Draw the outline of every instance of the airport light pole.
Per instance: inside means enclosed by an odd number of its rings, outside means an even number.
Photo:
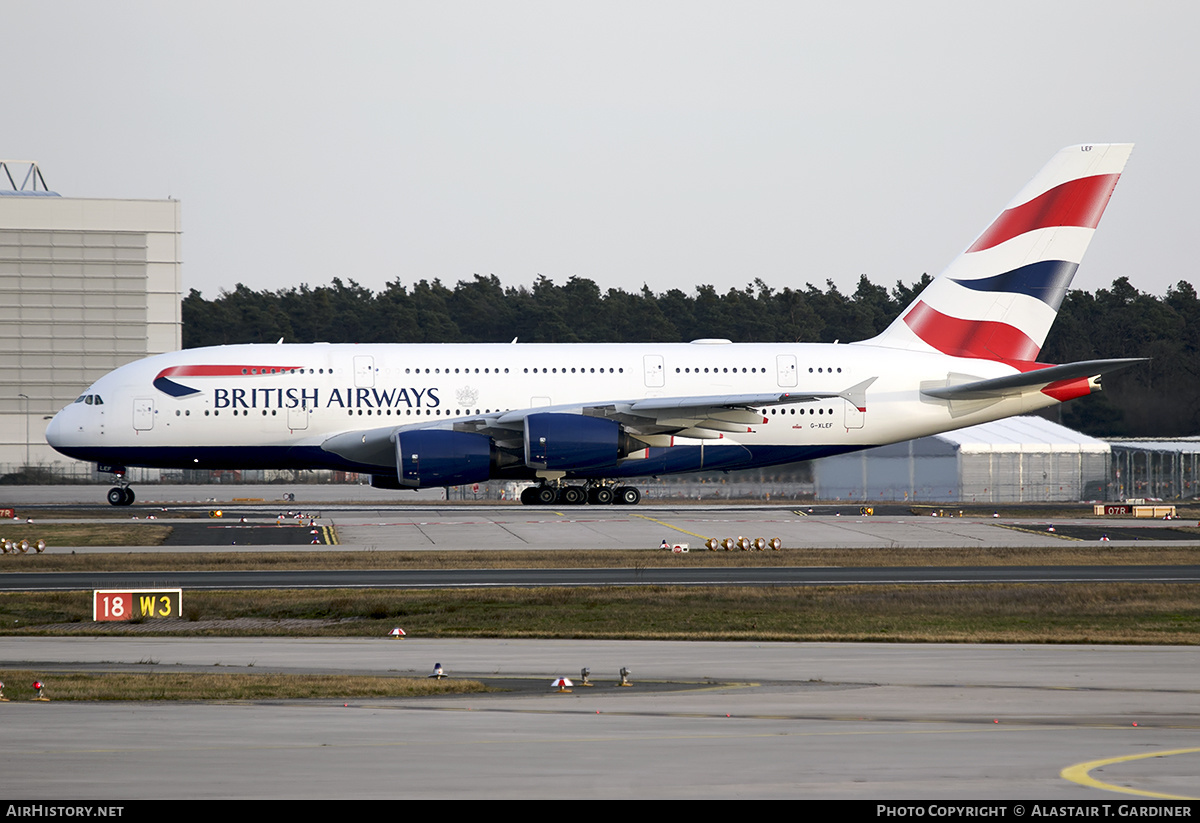
[[[25,471],[29,472],[30,454],[29,419],[29,396],[23,393],[19,393],[18,397],[23,398],[25,405]]]

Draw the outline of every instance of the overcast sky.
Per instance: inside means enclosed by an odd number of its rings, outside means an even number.
[[[493,273],[509,286],[586,276],[604,289],[741,288],[759,277],[774,289],[832,282],[851,291],[862,274],[885,286],[942,271],[1056,150],[1071,143],[1133,141],[1137,146],[1074,285],[1092,291],[1125,274],[1141,290],[1160,295],[1180,280],[1195,282],[1191,235],[1200,221],[1200,165],[1190,146],[1200,132],[1198,3],[1078,2],[564,2],[31,2],[5,2],[0,159],[36,159],[51,189],[70,197],[178,198],[182,202],[184,285],[211,297],[240,283],[257,290],[352,279],[372,289],[439,277],[445,284]]]

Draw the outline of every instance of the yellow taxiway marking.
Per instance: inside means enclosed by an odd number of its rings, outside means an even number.
[[[1089,773],[1093,769],[1112,764],[1128,762],[1150,758],[1200,752],[1200,748],[1189,748],[1123,756],[1081,763],[1061,770],[1060,776],[1067,780],[1091,787],[1140,796],[1167,799],[1196,800],[1200,798],[1180,795],[1175,795],[1136,789],[1103,782],[1091,777]]]
[[[631,515],[657,524],[706,541],[708,539],[705,535],[701,535],[656,519],[646,516],[638,514]]]

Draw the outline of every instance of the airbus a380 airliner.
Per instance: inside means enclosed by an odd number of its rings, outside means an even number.
[[[1132,148],[1130,144],[1090,144],[1060,150],[989,226],[881,335],[851,344],[737,344],[711,338],[686,344],[239,345],[194,349],[154,356],[119,368],[98,380],[48,424],[46,441],[66,456],[97,463],[118,478],[108,502],[128,506],[135,496],[124,479],[126,466],[178,468],[325,468],[370,473],[374,486],[395,489],[458,485],[497,479],[536,480],[520,497],[525,504],[637,504],[641,492],[623,479],[682,472],[743,469],[816,458],[920,437],[1036,410],[1097,391],[1101,374],[1139,361],[1130,359],[1050,365],[1035,361]]]

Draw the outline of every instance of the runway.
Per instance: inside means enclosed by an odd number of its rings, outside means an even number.
[[[0,784],[8,796],[105,800],[191,798],[803,798],[917,800],[1017,799],[1120,804],[1155,799],[1200,814],[1195,798],[1200,765],[1200,661],[1196,647],[1045,646],[551,641],[0,637],[0,669],[43,669],[52,703],[0,703],[9,757]],[[861,518],[852,507],[818,510],[753,506],[536,509],[518,507],[396,506],[338,499],[225,503],[223,524],[206,517],[206,501],[194,496],[114,516],[178,525],[179,541],[149,551],[268,551],[278,544],[236,545],[237,526],[274,534],[281,515],[302,511],[333,527],[341,545],[301,545],[288,548],[325,553],[419,548],[435,553],[474,548],[657,548],[663,539],[693,543],[706,536],[778,536],[794,547],[989,547],[1059,545],[1070,538],[1040,521],[879,514]],[[425,676],[436,662],[454,676],[522,686],[511,693],[456,698],[168,703],[53,702],[54,673],[63,669],[242,672],[350,672]],[[873,573],[943,575],[1049,573],[1026,569],[786,570],[812,580],[858,582]],[[36,571],[34,556],[0,558],[3,586],[30,585],[15,569]],[[590,666],[596,687],[552,695],[550,679],[575,674]],[[1170,523],[1123,521],[1131,543],[1163,538]],[[1070,574],[1155,574],[1153,567],[1072,567]],[[398,581],[397,585],[450,585],[444,576]],[[613,686],[622,665],[633,669],[633,688]],[[463,585],[511,585],[511,579],[485,576]],[[674,578],[712,570],[687,568],[685,554]],[[1175,565],[1164,573],[1187,577],[1196,570]],[[90,516],[113,519],[114,513],[98,505]],[[593,570],[642,576],[653,570]],[[380,583],[377,574],[342,585]],[[593,584],[568,577],[557,585]],[[40,509],[34,523],[55,518]]]
[[[706,538],[779,538],[787,548],[989,548],[1062,546],[1066,541],[1125,546],[1151,540],[1200,545],[1200,535],[1176,529],[1195,522],[1094,518],[1086,505],[1078,504],[1079,516],[1059,520],[981,516],[956,517],[958,510],[947,506],[944,517],[915,516],[903,505],[878,506],[874,516],[860,516],[858,504],[685,506],[661,504],[633,506],[528,507],[517,505],[433,505],[426,503],[394,504],[395,492],[381,505],[385,493],[365,487],[235,487],[143,487],[137,506],[119,510],[97,502],[98,487],[12,487],[0,492],[0,506],[15,506],[20,521],[32,517],[34,524],[12,527],[36,539],[38,523],[90,521],[169,525],[175,530],[164,545],[149,549],[135,546],[97,547],[51,546],[50,551],[102,552],[117,551],[275,551],[282,545],[293,551],[328,551],[514,549],[561,550],[584,549],[658,549],[663,542],[688,544],[690,550],[701,550]],[[282,494],[293,494],[296,500],[281,500]],[[206,499],[217,492],[223,499]]]
[[[1090,583],[1113,582],[1165,583],[1200,583],[1200,566],[1166,566],[922,567],[764,567],[536,569],[424,569],[224,571],[90,572],[0,573],[0,591],[75,591],[93,589],[179,587],[189,590],[348,588],[442,589],[447,588],[625,586],[763,586],[938,585],[1004,583]]]
[[[917,800],[1033,799],[1118,804],[1154,798],[1196,810],[1197,803],[1163,798],[1195,797],[1200,766],[1200,695],[1195,648],[615,642],[592,641],[290,640],[0,638],[0,657],[17,667],[46,664],[48,692],[53,696],[53,663],[155,672],[194,667],[215,672],[318,671],[426,674],[437,661],[454,677],[528,678],[533,685],[520,693],[416,700],[0,704],[9,758],[0,774],[0,788],[9,796],[67,799],[210,798],[817,798]],[[548,685],[556,675],[575,676],[586,664],[597,686],[557,696]],[[632,669],[633,688],[613,686],[620,666]],[[1119,762],[1062,775],[1071,766],[1114,758]]]

